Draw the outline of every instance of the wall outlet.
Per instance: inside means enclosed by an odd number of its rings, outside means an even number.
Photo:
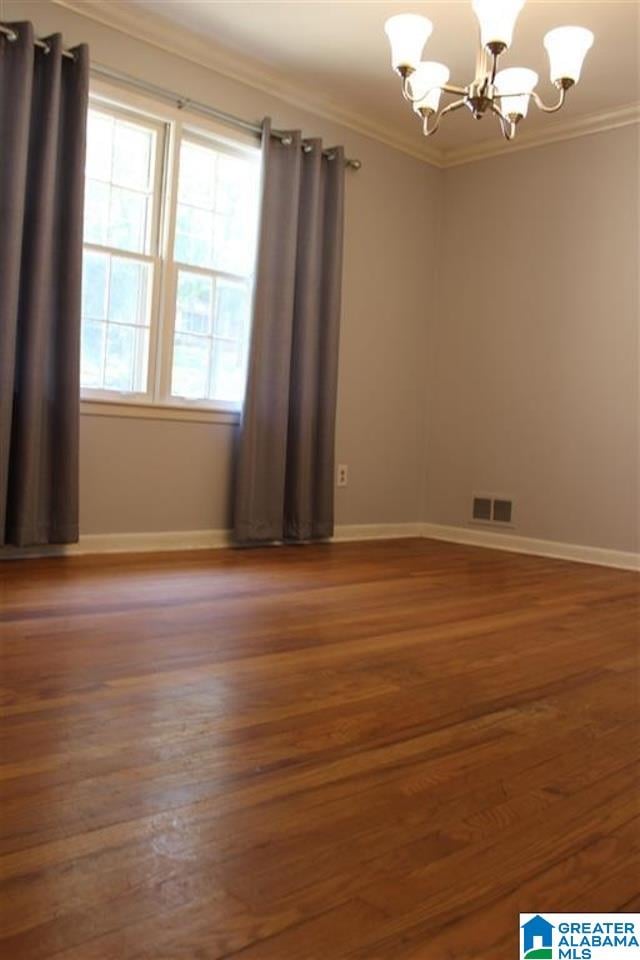
[[[344,464],[339,464],[337,467],[337,474],[336,483],[338,487],[346,487],[348,484],[348,466]]]

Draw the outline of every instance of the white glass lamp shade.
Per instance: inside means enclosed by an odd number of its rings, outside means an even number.
[[[594,41],[594,34],[586,28],[575,26],[564,26],[552,30],[544,36],[544,45],[548,53],[550,64],[550,76],[553,84],[563,80],[569,80],[576,84],[580,78],[581,69],[587,53]]]
[[[518,16],[526,0],[473,0],[472,6],[480,25],[481,31],[481,44],[486,47],[495,44],[506,47],[511,45],[515,24]]]
[[[527,68],[509,68],[499,72],[495,79],[495,84],[500,100],[501,110],[506,116],[511,118],[516,117],[521,118],[526,116],[528,110],[530,95],[538,82],[538,74],[534,71]]]
[[[433,29],[431,21],[422,16],[414,14],[400,14],[392,17],[387,20],[384,28],[391,46],[392,66],[395,71],[401,73],[406,73],[414,71],[421,59],[424,47]]]
[[[411,96],[415,99],[414,109],[418,114],[423,110],[437,112],[442,91],[441,87],[449,81],[450,71],[446,65],[433,61],[420,62],[411,76],[409,83]]]

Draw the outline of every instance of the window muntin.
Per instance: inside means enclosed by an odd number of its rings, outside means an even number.
[[[255,249],[257,189],[256,162],[251,156],[191,134],[185,134],[180,145],[174,253],[176,268],[175,320],[172,356],[171,395],[191,401],[201,400],[237,404],[241,403],[244,386],[249,331],[252,272]]]
[[[155,129],[104,112],[91,107],[88,116],[84,235],[85,242],[141,254],[150,254],[154,199],[154,174],[158,134]]]
[[[255,165],[249,158],[185,137],[181,144],[174,258],[177,262],[238,275],[247,275],[251,269],[254,255],[255,211],[255,177],[250,176]]]
[[[258,150],[188,127],[170,114],[164,122],[121,105],[92,99],[89,115],[86,175],[82,316],[81,384],[84,398],[206,408],[239,409],[244,392],[257,220]]]
[[[149,395],[149,368],[154,282],[158,259],[159,171],[163,130],[162,125],[116,108],[91,104],[88,115],[87,152],[85,179],[84,246],[82,292],[81,383],[83,392],[103,396],[127,394],[144,397]]]
[[[180,269],[178,275],[172,378],[172,395],[193,399],[203,398],[233,403],[241,399],[244,383],[249,322],[250,288],[248,283],[225,277],[191,272]]]
[[[145,393],[147,389],[150,328],[152,265],[92,248],[85,248],[83,270],[81,381],[84,387],[135,393]]]

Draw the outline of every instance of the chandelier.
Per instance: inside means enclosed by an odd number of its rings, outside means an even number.
[[[488,112],[497,116],[504,138],[512,141],[519,123],[527,114],[530,99],[545,113],[555,113],[564,105],[567,91],[579,80],[583,61],[594,40],[592,32],[580,26],[564,26],[553,29],[545,35],[544,40],[550,63],[550,79],[559,92],[557,103],[546,105],[535,90],[539,78],[536,72],[528,68],[514,67],[498,71],[499,57],[510,47],[515,23],[526,0],[473,0],[472,6],[480,25],[480,41],[474,79],[465,87],[449,84],[450,71],[443,63],[421,60],[424,47],[433,30],[433,24],[425,17],[414,14],[398,14],[385,21],[385,31],[390,42],[393,69],[402,79],[402,94],[422,120],[424,136],[430,136],[437,131],[444,116],[463,107],[468,108],[475,119],[480,119]],[[457,98],[439,109],[442,93],[452,95]]]

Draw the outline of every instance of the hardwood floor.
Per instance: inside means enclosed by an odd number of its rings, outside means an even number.
[[[639,577],[627,572],[432,542],[402,541],[273,549],[9,562],[0,565],[1,707],[0,956],[15,960],[218,960],[513,960],[517,955],[518,911],[640,910],[640,811],[635,764],[639,754],[638,699]]]

